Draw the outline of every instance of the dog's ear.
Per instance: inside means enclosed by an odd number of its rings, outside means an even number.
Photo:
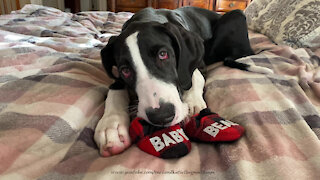
[[[186,30],[182,27],[171,23],[164,23],[165,30],[172,40],[172,42],[176,57],[177,61],[177,71],[180,84],[183,89],[186,90],[190,89],[192,85],[192,75],[194,70],[199,67],[202,61],[204,54],[204,47],[202,38],[196,34]]]
[[[116,65],[116,60],[115,62],[113,51],[114,53],[114,42],[116,41],[117,37],[118,36],[111,36],[109,40],[107,45],[101,50],[100,54],[102,61],[102,63],[107,73],[111,78],[115,79],[119,78],[119,74]]]

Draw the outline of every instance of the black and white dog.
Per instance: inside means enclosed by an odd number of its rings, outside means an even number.
[[[203,92],[205,81],[203,74],[205,66],[222,60],[226,66],[251,71],[263,73],[270,73],[269,69],[236,62],[236,59],[253,54],[248,38],[248,33],[245,16],[240,10],[231,11],[222,16],[212,11],[194,7],[184,7],[175,10],[171,10],[146,8],[140,11],[124,24],[122,31],[119,36],[110,38],[107,46],[101,50],[102,63],[109,76],[115,79],[115,83],[111,85],[106,101],[104,115],[97,125],[94,137],[102,156],[109,156],[120,153],[130,146],[130,138],[128,134],[129,121],[129,105],[130,101],[129,94],[134,93],[138,99],[137,110],[137,116],[141,117],[150,123],[157,126],[168,126],[179,123],[187,117],[207,107],[203,97]]]

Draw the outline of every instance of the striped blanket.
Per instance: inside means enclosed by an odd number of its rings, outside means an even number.
[[[56,9],[28,4],[22,9],[0,17],[0,179],[113,179],[117,178],[126,179],[259,179],[320,179],[320,77],[318,72],[320,59],[320,49],[294,49],[272,43],[266,36],[253,32],[249,34],[251,43],[256,55],[240,59],[238,61],[270,68],[275,74],[264,75],[228,68],[219,63],[209,66],[204,96],[211,110],[226,118],[243,125],[246,129],[245,135],[238,141],[231,143],[192,143],[192,151],[186,156],[178,159],[164,160],[144,153],[134,145],[122,154],[107,158],[100,157],[93,139],[95,126],[104,113],[104,101],[108,93],[108,87],[112,81],[105,73],[101,65],[99,53],[110,37],[119,33],[124,22],[131,17],[132,13],[84,12],[76,14],[66,13]]]

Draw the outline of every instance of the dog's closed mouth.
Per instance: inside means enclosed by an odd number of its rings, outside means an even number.
[[[164,119],[164,123],[171,122],[174,118],[175,116],[174,115],[169,117],[168,117]]]
[[[158,123],[150,122],[149,123],[155,126],[162,127],[166,127],[171,126],[171,122],[172,122],[176,119],[174,115],[173,116],[167,117],[163,119],[162,120],[162,121]]]

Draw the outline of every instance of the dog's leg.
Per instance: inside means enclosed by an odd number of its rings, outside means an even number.
[[[193,72],[192,79],[192,87],[183,94],[183,99],[184,103],[187,103],[189,107],[189,115],[193,115],[200,112],[203,109],[207,107],[206,103],[203,98],[203,91],[205,83],[205,80],[203,76],[199,70],[197,69]]]
[[[98,123],[95,131],[94,138],[97,145],[99,146],[101,155],[106,157],[121,153],[127,148],[131,145],[129,134],[128,135],[130,121],[128,113],[128,109],[129,99],[127,90],[123,89],[117,90],[110,89],[105,103],[105,111],[103,116]]]

